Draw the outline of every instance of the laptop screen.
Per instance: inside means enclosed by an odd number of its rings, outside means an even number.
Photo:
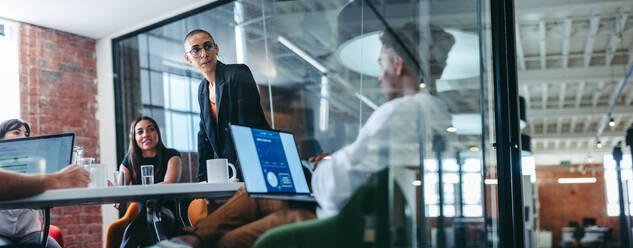
[[[41,136],[26,138],[6,140],[0,140],[0,168],[20,173],[53,173],[62,169],[71,163],[72,153],[74,138],[74,133],[54,135]]]
[[[268,193],[272,192],[281,193],[310,193],[296,146],[292,133],[259,129],[238,125],[231,125],[231,133],[242,171],[246,188],[249,193]]]

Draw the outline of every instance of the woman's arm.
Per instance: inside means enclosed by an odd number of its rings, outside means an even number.
[[[174,156],[169,159],[167,169],[165,176],[164,181],[159,184],[163,184],[178,183],[180,179],[181,173],[181,161],[180,157],[176,156]]]

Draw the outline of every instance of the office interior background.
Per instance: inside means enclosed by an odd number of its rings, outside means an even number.
[[[509,189],[500,187],[500,172],[508,164],[498,163],[496,116],[501,115],[495,106],[495,66],[493,20],[494,5],[488,0],[375,0],[342,0],[134,1],[28,1],[0,2],[0,90],[1,119],[20,118],[31,123],[34,135],[74,132],[87,153],[113,172],[126,153],[128,124],[141,114],[157,119],[166,145],[181,152],[188,180],[194,181],[197,170],[197,136],[199,117],[197,89],[202,77],[184,58],[183,39],[189,30],[201,28],[211,32],[220,49],[220,62],[248,64],[257,82],[265,115],[273,128],[294,132],[302,158],[336,150],[352,142],[373,111],[386,101],[381,89],[377,59],[380,48],[380,33],[388,27],[395,29],[409,23],[416,23],[422,41],[415,52],[428,79],[420,84],[421,90],[430,92],[440,104],[429,107],[434,116],[428,119],[434,134],[421,148],[425,158],[399,158],[398,166],[390,166],[390,228],[392,244],[399,247],[500,247],[500,195]],[[513,82],[521,97],[512,113],[520,116],[523,232],[525,247],[563,247],[581,244],[586,247],[621,246],[620,205],[632,209],[633,190],[630,146],[625,142],[626,130],[633,124],[633,85],[627,81],[633,60],[632,0],[514,0],[514,39],[517,82]],[[119,217],[113,206],[106,205],[53,208],[51,222],[62,229],[67,247],[102,247],[106,226]],[[430,38],[432,29],[440,28],[454,38],[444,67],[432,55],[446,47],[443,40]],[[619,144],[624,152],[620,182],[612,150]],[[624,188],[622,205],[618,191],[618,183]]]

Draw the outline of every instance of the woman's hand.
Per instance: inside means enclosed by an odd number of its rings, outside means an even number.
[[[330,159],[330,157],[331,153],[325,153],[315,156],[309,158],[308,161],[309,162],[313,164],[312,171],[314,171],[317,169],[319,162],[325,159]]]

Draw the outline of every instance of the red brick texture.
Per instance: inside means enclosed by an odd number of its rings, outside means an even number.
[[[606,210],[606,189],[602,164],[584,165],[584,172],[577,170],[572,171],[556,166],[538,167],[536,172],[537,178],[536,182],[538,190],[538,201],[540,205],[539,212],[539,225],[540,229],[547,229],[552,231],[553,237],[554,247],[560,243],[562,238],[561,233],[562,227],[568,226],[570,221],[575,221],[582,225],[582,219],[588,217],[596,218],[597,225],[614,228],[613,235],[613,239],[618,240],[618,221],[617,217],[608,217]],[[570,178],[573,177],[594,177],[597,179],[596,183],[580,184],[560,184],[557,182],[558,178]],[[572,166],[564,166],[567,168],[578,168],[573,164]]]
[[[98,125],[95,114],[97,110],[97,94],[95,40],[55,30],[28,24],[20,24],[20,71],[21,117],[31,125],[33,135],[39,135],[72,132],[76,135],[75,144],[84,147],[85,156],[99,158],[99,148]],[[55,207],[51,212],[51,223],[61,228],[66,246],[70,248],[79,247],[102,247],[102,223],[100,206]]]

